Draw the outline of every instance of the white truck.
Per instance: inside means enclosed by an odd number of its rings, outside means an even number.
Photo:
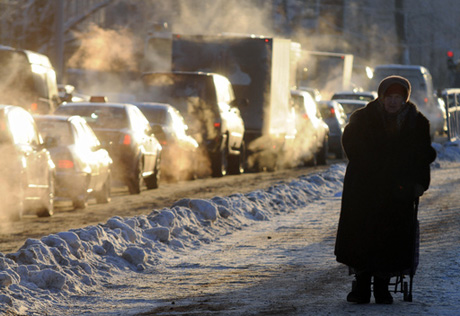
[[[247,100],[248,104],[239,108],[245,124],[245,134],[247,169],[255,171],[270,170],[280,167],[284,167],[289,160],[290,147],[293,146],[296,132],[295,125],[295,114],[290,102],[291,74],[291,41],[287,39],[235,34],[205,35],[182,35],[174,34],[172,48],[172,70],[177,71],[198,71],[213,72],[221,74],[228,78],[232,84],[237,98]]]

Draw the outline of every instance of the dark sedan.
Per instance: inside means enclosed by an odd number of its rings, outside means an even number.
[[[329,127],[329,153],[334,153],[337,159],[341,159],[344,157],[344,153],[341,141],[342,137],[343,131],[347,122],[347,116],[341,104],[335,101],[331,100],[318,101],[317,103],[324,121]]]
[[[45,217],[53,215],[54,209],[54,188],[55,166],[31,114],[20,107],[8,105],[0,105],[0,148],[1,152],[0,159],[0,190],[2,197],[0,201],[0,215],[18,221],[26,211],[33,211],[40,217]]]
[[[144,183],[148,189],[158,188],[160,176],[160,165],[162,148],[155,136],[151,128],[147,119],[137,107],[131,104],[115,103],[105,103],[89,102],[87,103],[70,103],[61,105],[55,112],[55,114],[67,115],[78,115],[85,118],[94,131],[101,143],[103,148],[107,149],[113,161],[112,175],[114,180],[118,180],[127,185],[128,189],[131,194],[139,194]]]
[[[184,119],[178,110],[169,104],[159,103],[140,102],[134,104],[140,109],[149,121],[155,132],[157,138],[163,147],[162,162],[161,168],[162,172],[162,178],[170,181],[189,180],[195,178],[197,171],[199,145],[197,141],[191,136],[187,134],[188,126],[185,124]]]
[[[112,160],[106,150],[102,148],[98,139],[91,128],[84,119],[79,116],[65,116],[48,115],[44,116],[34,116],[41,134],[46,139],[51,156],[56,167],[56,177],[55,196],[59,199],[70,199],[75,209],[86,208],[89,196],[96,198],[97,203],[107,203],[110,201],[111,183],[111,170]]]

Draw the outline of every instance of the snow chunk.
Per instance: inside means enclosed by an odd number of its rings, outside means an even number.
[[[61,273],[51,269],[43,269],[45,270],[31,272],[29,280],[30,281],[36,284],[39,288],[46,289],[48,288],[63,289],[67,279],[65,275]]]
[[[135,246],[130,246],[123,252],[122,257],[123,258],[130,263],[137,265],[145,263],[146,259],[146,255],[143,249],[139,247]]]
[[[147,237],[154,240],[158,240],[162,242],[167,242],[170,238],[170,231],[168,228],[164,227],[156,227],[152,228],[145,230],[145,235],[149,236]]]

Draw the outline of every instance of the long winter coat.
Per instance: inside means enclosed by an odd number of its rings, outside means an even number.
[[[424,190],[428,189],[430,181],[430,163],[436,158],[436,153],[431,146],[428,121],[411,102],[407,102],[408,109],[400,129],[399,133],[389,133],[387,124],[385,123],[383,106],[378,99],[353,113],[343,135],[342,142],[349,161],[345,175],[340,218],[338,228],[335,250],[336,260],[358,270],[389,273],[404,270],[411,267],[411,250],[415,247],[413,243],[413,214],[415,197],[414,186],[419,183]]]

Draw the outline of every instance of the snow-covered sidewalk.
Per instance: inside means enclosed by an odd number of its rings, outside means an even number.
[[[0,253],[0,311],[28,315],[44,314],[51,315],[60,315],[100,314],[115,315],[136,306],[136,300],[126,298],[124,305],[114,308],[114,296],[104,296],[116,283],[119,288],[125,279],[135,283],[141,294],[143,279],[148,284],[172,262],[187,262],[189,258],[195,258],[221,244],[225,238],[238,238],[240,233],[273,225],[283,219],[292,221],[294,213],[307,209],[312,213],[308,214],[316,230],[332,233],[337,221],[337,206],[340,200],[345,164],[338,164],[330,167],[327,172],[301,177],[289,183],[281,183],[266,190],[260,190],[245,194],[237,194],[226,197],[216,197],[210,200],[180,200],[172,207],[154,211],[150,214],[128,218],[113,217],[105,223],[50,235],[37,240],[30,238],[18,252],[7,254]],[[447,244],[428,247],[425,254],[433,258],[428,266],[421,265],[418,273],[427,273],[433,270],[443,270],[431,274],[440,281],[433,285],[420,283],[416,285],[427,290],[430,295],[416,311],[432,315],[452,315],[460,299],[457,289],[460,283],[458,242],[454,245]],[[434,143],[439,157],[433,165],[433,179],[441,173],[444,181],[447,176],[453,181],[460,178],[460,169],[456,163],[460,158],[457,142],[442,146]],[[325,244],[316,244],[309,249],[310,255],[319,267],[335,266],[332,250],[334,238],[329,238]],[[334,203],[335,213],[321,219],[322,214],[318,212],[325,203]],[[443,262],[437,262],[436,258],[444,258]],[[140,305],[149,306],[142,299]],[[352,305],[345,305],[350,313]],[[323,306],[325,312],[332,306]],[[455,219],[455,211],[449,210]],[[332,314],[338,309],[331,309]]]

